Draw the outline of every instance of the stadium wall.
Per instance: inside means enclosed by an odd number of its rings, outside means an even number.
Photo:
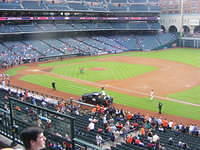
[[[184,38],[179,39],[177,43],[179,47],[183,47],[196,48],[200,48],[200,38],[186,37],[182,37]]]

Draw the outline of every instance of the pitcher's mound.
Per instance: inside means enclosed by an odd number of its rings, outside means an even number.
[[[96,67],[94,68],[90,68],[90,70],[99,71],[103,71],[107,69],[105,68],[100,68]]]

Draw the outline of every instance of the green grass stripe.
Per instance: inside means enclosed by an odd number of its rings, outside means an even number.
[[[18,66],[20,67],[12,68],[6,71],[6,75],[7,73],[9,76],[13,76],[17,74],[17,72],[27,68],[27,66]]]
[[[180,48],[174,48],[176,49],[161,50],[157,51],[143,52],[131,52],[119,54],[121,56],[135,56],[139,57],[156,58],[168,60],[179,62],[192,65],[198,67],[200,67],[200,49],[181,48]]]
[[[93,87],[87,86],[69,81],[45,75],[28,75],[23,77],[22,76],[21,80],[40,85],[46,87],[51,88],[51,82],[54,81],[56,82],[56,86],[59,91],[60,91],[71,93],[77,95],[81,95],[84,93],[99,91],[99,88],[95,88]],[[120,104],[126,105],[127,106],[150,110],[153,111],[157,111],[158,100],[151,101],[147,98],[141,98],[127,95],[111,91],[106,90],[107,93],[113,97],[114,97],[114,102]],[[174,114],[178,116],[181,116],[198,120],[200,120],[200,111],[199,107],[196,107],[188,105],[167,101],[162,101],[164,105],[163,108],[164,113],[169,114]]]
[[[59,67],[61,66],[56,67],[51,71],[54,72],[54,73],[62,75],[80,79],[85,80],[92,81],[111,80],[120,80],[125,79],[139,75],[155,70],[156,70],[156,67],[151,66],[147,66],[138,64],[130,64],[118,62],[102,62],[94,61],[90,61],[84,63],[74,64],[63,66]],[[80,72],[80,68],[84,68],[84,72],[82,75]],[[94,68],[100,68],[104,70],[94,70]]]
[[[158,51],[144,52],[131,52],[119,54],[117,55],[124,56],[133,56],[151,58],[156,58],[163,59],[167,60],[174,61],[187,64],[192,65],[196,67],[200,67],[200,49],[181,48],[175,48],[177,49],[162,50]],[[169,97],[177,99],[196,104],[200,104],[200,86],[196,86],[196,87],[180,92],[174,94],[166,95]]]
[[[190,102],[196,104],[200,104],[200,98],[199,100],[200,96],[200,86],[196,86],[198,87],[191,88],[191,89],[180,92],[173,94],[168,95],[168,97],[182,100],[183,101]]]

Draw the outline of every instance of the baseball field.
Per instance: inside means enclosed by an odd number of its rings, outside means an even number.
[[[51,84],[54,80],[57,89],[56,92],[65,93],[65,99],[67,95],[77,97],[81,96],[82,94],[96,91],[100,91],[100,87],[105,87],[105,91],[111,96],[114,97],[114,103],[120,106],[134,109],[145,110],[149,112],[158,112],[158,102],[163,102],[163,113],[167,115],[180,117],[181,119],[185,119],[189,118],[193,120],[200,121],[200,49],[175,48],[177,49],[171,49],[148,52],[129,52],[118,54],[98,56],[82,57],[78,57],[55,61],[23,65],[7,70],[7,74],[11,75],[11,83],[15,85],[29,87],[31,84],[32,90],[40,90],[42,92],[49,94],[57,94],[51,88]],[[150,101],[149,94],[152,88],[155,92],[155,99]]]

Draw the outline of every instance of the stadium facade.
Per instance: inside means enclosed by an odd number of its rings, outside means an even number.
[[[161,13],[161,21],[160,19],[161,26],[164,31],[173,32],[183,32],[183,33],[188,35],[199,34],[200,30],[200,18],[199,14],[200,12],[200,1],[198,0],[191,0],[193,1],[187,0],[162,0],[160,1]],[[183,29],[182,27],[183,25]]]

